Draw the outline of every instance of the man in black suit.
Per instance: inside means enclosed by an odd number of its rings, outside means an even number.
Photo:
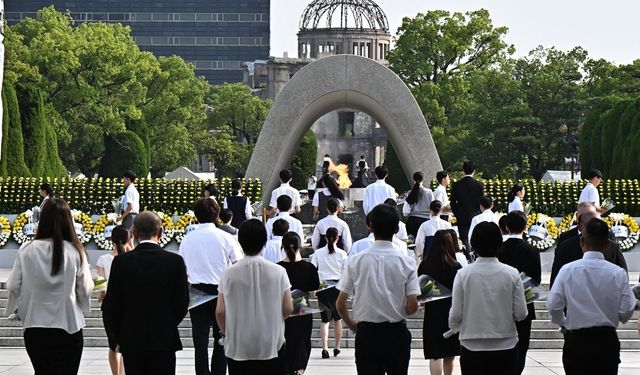
[[[472,218],[480,213],[480,205],[479,200],[484,194],[484,186],[473,177],[476,171],[475,164],[471,161],[466,161],[462,164],[465,175],[460,181],[453,183],[450,203],[452,211],[456,218],[461,241],[465,244],[466,248],[470,250],[468,234]]]
[[[579,235],[579,230],[577,226],[567,231],[562,233],[558,236],[557,245],[556,247],[558,247],[565,241],[571,238]],[[583,213],[593,210],[591,209],[595,206],[591,203],[587,202],[583,202],[578,204],[576,214],[576,221]]]
[[[560,270],[564,265],[577,260],[582,259],[583,253],[580,243],[580,234],[567,239],[558,246],[555,251],[550,281],[551,288]],[[619,247],[614,241],[610,240],[608,249],[604,252],[605,259],[612,263],[617,265],[627,271],[627,266],[626,261]],[[578,223],[577,232],[581,233],[585,225],[594,218],[600,217],[597,212],[595,206],[591,205],[578,217]]]
[[[498,255],[498,261],[516,268],[519,272],[524,272],[535,282],[539,284],[541,281],[541,264],[539,252],[529,244],[523,240],[523,234],[526,228],[527,218],[523,212],[519,211],[513,211],[506,216],[506,225],[509,235],[507,239],[503,244],[500,252]],[[527,304],[528,314],[527,318],[522,321],[516,323],[519,338],[517,346],[518,351],[517,374],[521,374],[525,366],[527,352],[529,347],[532,320],[536,320],[534,303],[532,302]]]
[[[186,315],[189,302],[189,297],[186,268],[183,259],[178,255],[164,250],[157,245],[162,235],[162,222],[156,214],[151,212],[143,212],[135,218],[133,232],[139,244],[133,251],[115,257],[112,264],[107,294],[103,303],[103,311],[106,329],[115,340],[123,356],[125,370],[128,375],[147,374],[175,375],[176,356],[175,352],[182,349],[178,326]]]

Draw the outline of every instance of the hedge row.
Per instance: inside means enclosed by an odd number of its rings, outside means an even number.
[[[7,214],[17,214],[40,204],[42,199],[38,194],[39,186],[44,182],[50,183],[53,187],[56,196],[63,198],[74,208],[90,214],[101,214],[112,212],[112,200],[121,197],[124,193],[124,187],[119,179],[99,178],[95,179],[41,178],[18,177],[0,178],[0,213]],[[160,211],[170,214],[181,214],[191,209],[193,202],[201,196],[204,186],[212,181],[199,181],[180,179],[175,180],[159,179],[138,179],[135,184],[140,194],[142,209]],[[243,181],[243,194],[249,197],[252,202],[260,201],[262,194],[262,184],[260,180],[248,179]],[[220,202],[231,193],[231,179],[225,178],[214,181],[218,191],[218,198]]]

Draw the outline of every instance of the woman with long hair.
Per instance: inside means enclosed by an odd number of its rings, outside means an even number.
[[[314,252],[311,263],[317,267],[320,279],[325,282],[331,282],[337,284],[346,265],[346,261],[348,256],[345,251],[337,247],[339,237],[339,233],[337,229],[332,227],[327,229],[325,236],[327,245]],[[323,346],[322,354],[322,358],[329,358],[328,345],[329,322],[333,320],[334,324],[335,346],[333,353],[336,357],[340,352],[342,332],[342,324],[341,319],[336,309],[336,301],[340,291],[334,287],[322,291],[317,293],[318,302],[327,310],[321,313],[321,322],[320,333]]]
[[[286,348],[285,359],[287,371],[287,375],[303,374],[306,369],[311,352],[311,338],[313,323],[312,315],[305,315],[301,316],[290,316],[285,322],[285,334]],[[285,252],[286,258],[277,264],[285,268],[291,284],[291,290],[298,290],[309,293],[318,289],[319,285],[319,277],[317,269],[313,264],[302,260],[300,253],[301,245],[301,239],[297,233],[293,232],[287,232],[282,239],[282,247]]]
[[[321,179],[324,187],[318,191],[317,191],[312,200],[313,212],[313,218],[317,221],[327,216],[327,203],[331,198],[335,198],[340,203],[340,207],[343,208],[343,202],[345,198],[344,194],[340,189],[332,175],[327,173]]]
[[[508,213],[515,211],[520,211],[524,212],[524,206],[522,200],[525,195],[525,190],[524,185],[520,183],[516,183],[511,189],[508,194]]]
[[[449,310],[451,306],[451,298],[431,302],[425,306],[425,310],[423,326],[423,350],[425,359],[429,359],[430,375],[451,375],[453,371],[453,365],[454,357],[459,355],[459,343],[457,335],[447,339],[443,338],[443,334],[449,330],[448,325]],[[455,276],[462,267],[456,260],[456,251],[457,245],[449,230],[439,230],[434,236],[430,250],[418,269],[418,275],[428,275],[448,289],[452,289]]]
[[[108,281],[112,262],[115,257],[133,249],[133,237],[128,229],[122,225],[118,225],[112,230],[111,239],[114,246],[111,252],[103,255],[98,258],[96,269],[97,275],[104,278]],[[109,364],[113,375],[124,374],[124,366],[121,355],[116,352],[116,347],[115,338],[109,336],[110,330],[106,330],[107,334],[109,350],[108,355]],[[104,291],[97,297],[100,302],[104,301],[105,293]],[[104,325],[108,324],[107,321],[103,320]]]
[[[231,224],[231,226],[237,228],[245,221],[252,217],[252,212],[251,203],[248,197],[242,195],[242,183],[240,179],[234,179],[231,184],[232,190],[231,196],[225,197],[223,204],[223,209],[230,209],[233,214]]]
[[[407,225],[407,234],[412,236],[415,238],[421,225],[430,218],[430,205],[434,198],[432,190],[424,187],[423,183],[425,178],[423,172],[416,172],[413,176],[414,184],[406,199],[405,203],[403,206],[403,215],[408,216]]]
[[[83,338],[82,329],[85,325],[83,313],[90,311],[90,296],[93,286],[89,265],[85,251],[76,234],[69,206],[64,200],[52,197],[44,204],[34,240],[23,244],[17,254],[15,263],[7,283],[8,297],[6,310],[8,314],[16,313],[23,325],[25,346],[36,373],[76,374],[79,368],[83,347]]]

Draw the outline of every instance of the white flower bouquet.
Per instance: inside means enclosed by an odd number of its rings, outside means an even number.
[[[421,294],[418,297],[418,303],[423,304],[446,298],[451,298],[452,294],[450,290],[438,282],[433,278],[427,275],[421,275],[418,279]]]

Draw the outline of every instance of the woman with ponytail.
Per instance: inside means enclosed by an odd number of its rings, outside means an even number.
[[[326,230],[325,236],[327,245],[315,251],[311,260],[311,263],[316,266],[321,280],[335,284],[340,280],[343,271],[345,267],[348,256],[346,252],[337,246],[340,237],[338,229],[331,227]],[[335,346],[333,353],[335,357],[340,353],[340,349],[342,332],[342,324],[341,319],[336,309],[336,301],[340,291],[337,288],[333,287],[317,293],[318,302],[327,310],[321,312],[321,324],[320,331],[323,347],[322,354],[322,358],[329,358],[328,345],[329,322],[333,320],[334,324]]]
[[[113,244],[113,248],[111,252],[99,257],[96,268],[97,275],[104,278],[108,281],[110,274],[111,265],[115,257],[133,249],[133,237],[128,229],[122,225],[118,225],[112,230],[111,239]],[[109,330],[107,330],[107,335],[109,348],[108,355],[109,364],[113,375],[124,374],[124,365],[121,355],[115,351],[116,347],[116,343],[115,338],[109,336]],[[99,302],[104,301],[105,292],[101,292],[98,297]],[[103,320],[104,325],[108,323]]]
[[[523,184],[517,182],[511,189],[508,195],[508,213],[515,211],[520,211],[524,212],[524,206],[522,200],[525,195],[525,190]]]
[[[414,184],[406,199],[405,203],[403,206],[403,215],[408,216],[407,225],[407,234],[412,236],[415,238],[421,225],[430,218],[430,205],[434,198],[432,190],[422,186],[425,178],[423,172],[416,172],[413,176]]]
[[[298,374],[303,374],[307,366],[311,351],[311,338],[313,322],[312,315],[305,315],[301,316],[291,316],[285,320],[285,359],[287,375]],[[300,253],[301,245],[301,238],[296,232],[287,232],[282,239],[282,247],[287,257],[277,264],[285,268],[291,285],[291,290],[297,289],[308,293],[317,290],[319,286],[319,276],[316,267],[310,263],[302,260]]]
[[[345,197],[331,174],[325,174],[321,180],[323,183],[324,188],[316,192],[312,200],[313,214],[313,218],[317,221],[322,219],[328,215],[327,210],[327,204],[330,199],[336,199],[339,203],[339,207],[342,208]]]

